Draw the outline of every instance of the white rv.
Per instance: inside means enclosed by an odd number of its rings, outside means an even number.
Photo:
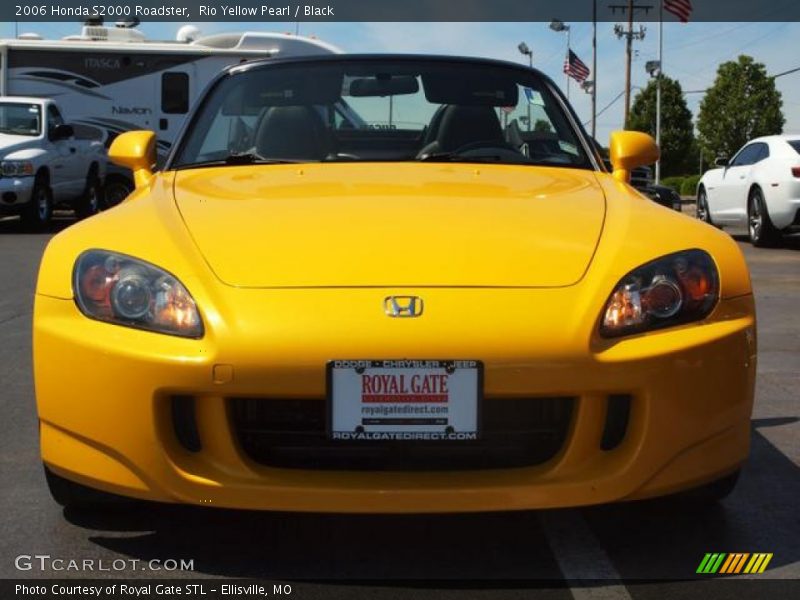
[[[27,34],[15,39],[0,40],[0,95],[29,96],[53,98],[70,118],[77,135],[103,140],[107,148],[117,134],[131,129],[149,129],[157,132],[159,157],[163,158],[168,152],[187,114],[204,88],[224,67],[257,58],[338,53],[339,49],[318,40],[287,34],[254,32],[219,34],[202,37],[195,26],[183,26],[175,41],[150,41],[135,27],[136,23],[119,23],[111,28],[96,21],[84,25],[80,34],[57,40],[43,40],[38,35]],[[110,167],[106,181],[106,203],[111,206],[124,198],[132,187],[128,174]]]

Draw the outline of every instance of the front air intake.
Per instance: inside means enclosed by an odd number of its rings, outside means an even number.
[[[191,396],[181,395],[176,395],[171,397],[171,410],[174,433],[178,441],[182,447],[191,452],[198,452],[202,449],[202,445],[197,425],[195,413],[195,398]]]
[[[327,406],[323,399],[235,398],[229,400],[231,423],[234,435],[244,453],[255,462],[274,467],[319,470],[397,470],[420,471],[485,469],[523,467],[541,464],[553,458],[565,443],[576,399],[569,397],[546,398],[485,398],[481,408],[481,438],[475,441],[441,442],[420,442],[330,441],[327,436]]]
[[[606,451],[613,450],[621,444],[625,437],[627,430],[629,421],[631,402],[631,395],[618,394],[608,396],[607,401],[607,407],[605,425],[601,442],[601,448]]]

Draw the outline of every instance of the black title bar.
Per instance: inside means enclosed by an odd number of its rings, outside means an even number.
[[[266,0],[128,0],[52,0],[46,1],[24,0],[4,0],[0,5],[0,20],[10,22],[80,21],[101,15],[107,23],[137,18],[141,21],[208,22],[241,21],[284,22],[293,21],[344,22],[549,22],[556,18],[566,22],[591,22],[595,13],[597,21],[614,22],[627,20],[628,0],[472,0],[334,0],[322,1]],[[691,22],[777,22],[800,21],[800,0],[692,0]],[[661,0],[634,0],[635,21],[653,22],[659,20]],[[666,22],[677,22],[679,18],[664,9],[662,18]]]

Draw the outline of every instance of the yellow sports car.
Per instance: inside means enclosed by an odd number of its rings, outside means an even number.
[[[646,200],[626,183],[632,168],[656,161],[659,152],[649,135],[619,131],[610,137],[610,174],[554,82],[535,70],[496,61],[439,57],[339,55],[249,62],[223,72],[200,100],[164,166],[156,170],[155,133],[136,131],[120,135],[109,150],[112,160],[133,170],[137,188],[123,204],[55,235],[42,259],[35,299],[34,364],[43,460],[52,495],[61,504],[90,504],[120,496],[176,503],[266,510],[399,513],[515,510],[608,503],[694,490],[696,498],[717,499],[729,492],[748,453],[756,354],[754,300],[744,257],[727,234]]]

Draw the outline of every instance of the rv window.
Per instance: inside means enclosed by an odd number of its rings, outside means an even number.
[[[186,73],[176,72],[171,72],[162,74],[161,102],[162,112],[168,114],[184,114],[188,112],[189,108],[189,77]]]

